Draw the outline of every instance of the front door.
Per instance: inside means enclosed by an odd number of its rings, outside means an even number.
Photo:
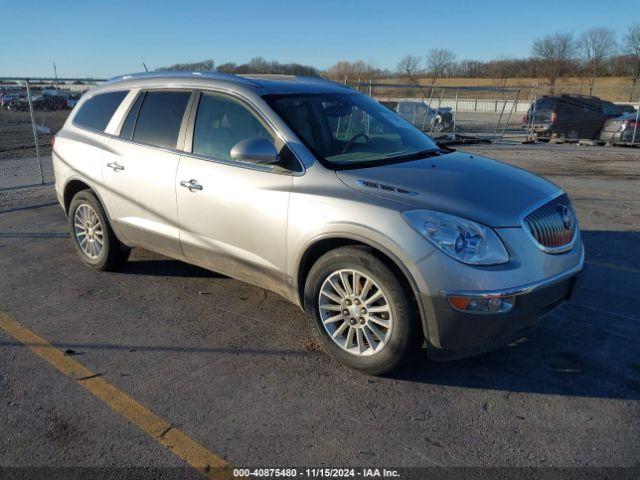
[[[266,138],[274,140],[274,135],[245,104],[234,98],[222,94],[204,93],[200,97],[193,128],[192,153],[181,156],[176,179],[178,213],[180,221],[180,239],[184,253],[189,260],[202,266],[278,292],[284,292],[286,261],[286,235],[289,198],[292,185],[292,176],[279,167],[237,162],[231,159],[230,150],[239,141],[249,138]]]

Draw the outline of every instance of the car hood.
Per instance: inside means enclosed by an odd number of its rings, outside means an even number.
[[[521,217],[524,212],[560,191],[559,187],[544,179],[524,170],[498,161],[461,152],[454,152],[436,157],[376,167],[341,170],[336,172],[341,181],[351,188],[374,195],[386,197],[409,204],[409,209],[428,209],[444,212],[477,221],[492,227],[511,227],[520,226]]]

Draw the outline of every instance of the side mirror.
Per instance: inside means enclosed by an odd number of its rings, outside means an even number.
[[[273,143],[269,140],[265,138],[249,138],[239,142],[233,146],[230,152],[231,158],[237,161],[250,162],[254,162],[264,164],[276,164],[279,160],[279,156]]]

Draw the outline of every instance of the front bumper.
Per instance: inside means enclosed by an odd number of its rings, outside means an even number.
[[[538,323],[539,318],[546,314],[571,297],[577,277],[584,267],[584,251],[582,250],[577,264],[546,279],[512,288],[489,290],[443,290],[433,295],[421,295],[422,310],[427,317],[427,331],[428,355],[435,360],[451,360],[476,355],[502,347],[521,338]],[[506,297],[515,296],[515,303],[510,311],[502,313],[472,313],[454,309],[449,302],[449,296],[490,297]]]

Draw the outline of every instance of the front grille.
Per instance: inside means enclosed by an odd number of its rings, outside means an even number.
[[[577,225],[577,221],[569,200],[566,194],[554,199],[526,216],[524,220],[525,226],[542,249],[551,253],[558,253],[570,249],[576,233]]]

